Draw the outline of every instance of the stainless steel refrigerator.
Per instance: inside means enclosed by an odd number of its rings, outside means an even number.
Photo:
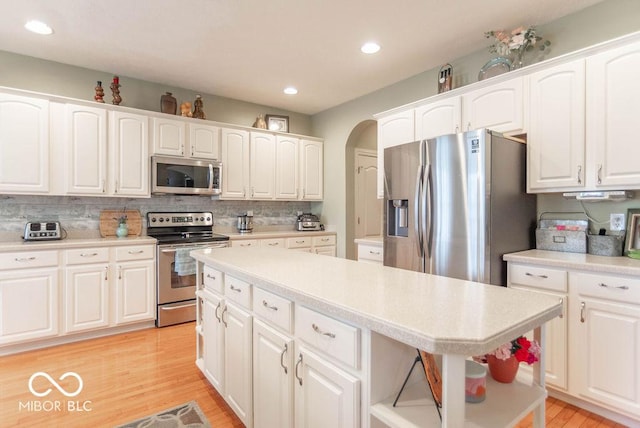
[[[506,285],[506,263],[502,261],[502,254],[533,248],[533,237],[536,219],[536,196],[526,194],[526,147],[523,142],[505,137],[488,130],[482,129],[464,133],[448,135],[387,148],[384,152],[385,201],[384,218],[384,265],[497,285]]]

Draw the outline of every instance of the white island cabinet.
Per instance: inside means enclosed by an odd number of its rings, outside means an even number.
[[[234,290],[238,281],[244,282],[247,299],[243,304],[248,318],[253,317],[253,363],[242,376],[248,388],[253,384],[253,409],[242,409],[255,419],[238,414],[248,427],[274,426],[269,423],[278,420],[278,426],[405,427],[440,426],[447,427],[512,426],[531,411],[535,412],[535,427],[544,426],[544,369],[535,364],[533,376],[520,376],[513,384],[500,384],[487,379],[487,399],[481,404],[464,404],[464,368],[467,357],[483,354],[534,328],[539,340],[544,340],[544,324],[561,314],[562,302],[555,296],[458,280],[298,251],[256,246],[247,248],[204,249],[190,253],[198,262],[198,294],[201,298],[198,317],[197,364],[218,390],[222,389],[211,374],[211,368],[237,363],[238,355],[220,352],[223,345],[214,333],[221,323],[228,322],[224,300],[236,300],[244,293]],[[443,404],[441,421],[430,397],[424,376],[413,376],[395,408],[392,404],[416,355],[417,348],[437,355],[443,380]],[[221,393],[234,409],[227,392]]]

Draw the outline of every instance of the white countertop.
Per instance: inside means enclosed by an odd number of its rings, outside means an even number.
[[[157,241],[153,238],[146,236],[135,237],[119,238],[115,237],[103,238],[68,238],[59,240],[43,241],[30,241],[16,240],[0,242],[0,252],[16,251],[45,250],[49,249],[53,250],[77,248],[82,248],[94,246],[102,246],[145,245],[155,245]]]
[[[357,238],[353,240],[357,244],[372,245],[370,246],[382,247],[383,243],[383,239],[382,236],[367,236],[369,237]]]
[[[284,231],[280,230],[281,231],[254,231],[249,233],[229,232],[219,232],[222,234],[226,235],[232,240],[262,239],[275,238],[283,238],[305,236],[318,236],[335,235],[336,231],[302,231],[288,230]]]
[[[546,295],[465,281],[382,266],[361,263],[351,260],[285,250],[261,248],[223,248],[192,251],[192,256],[210,266],[311,308],[369,329],[407,344],[437,354],[447,353],[469,355],[483,354],[561,314],[561,303],[559,299]]]
[[[529,250],[520,252],[507,254],[503,256],[504,261],[515,262],[564,268],[608,273],[634,275],[640,275],[640,260],[634,259],[627,257],[614,257],[600,256],[581,253],[575,253],[541,250]]]

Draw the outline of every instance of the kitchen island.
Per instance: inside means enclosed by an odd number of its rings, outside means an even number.
[[[477,426],[496,427],[511,425],[531,410],[536,410],[536,426],[544,426],[544,371],[537,369],[535,377],[504,386],[487,379],[487,399],[481,404],[464,404],[464,365],[469,356],[484,354],[534,328],[541,337],[544,323],[561,314],[561,302],[553,297],[398,269],[303,253],[260,248],[250,249],[227,248],[193,251],[192,255],[199,263],[198,365],[247,426],[265,426],[261,415],[269,415],[269,409],[283,407],[281,402],[266,404],[260,390],[272,391],[269,398],[288,397],[292,409],[278,416],[296,427],[317,417],[330,424],[332,416],[344,426]],[[441,356],[443,387],[442,423],[430,398],[424,375],[416,370],[395,408],[392,403],[416,355],[416,348]],[[262,355],[261,333],[265,328],[285,342],[274,355],[277,366],[269,372],[279,371],[284,379],[270,379],[282,386],[264,389],[266,355]],[[331,370],[340,375],[341,382],[330,382],[323,376]],[[215,334],[217,324],[226,328],[245,327]],[[242,389],[233,385],[239,375],[245,380]],[[215,370],[225,372],[229,385],[225,385],[224,376],[216,376]],[[237,395],[246,389],[255,391],[242,398]],[[227,353],[233,347],[239,353]],[[237,368],[243,364],[247,373]],[[240,336],[247,342],[242,346]]]

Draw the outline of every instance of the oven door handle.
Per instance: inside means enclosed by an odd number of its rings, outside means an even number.
[[[225,244],[221,244],[217,245],[215,244],[211,244],[213,245],[205,245],[198,247],[189,247],[190,250],[195,250],[209,248],[225,248],[229,245]],[[160,249],[161,253],[165,253],[169,254],[177,252],[175,248],[171,249]]]
[[[196,306],[195,302],[191,304],[187,304],[175,306],[165,307],[161,307],[160,309],[164,311],[169,311],[186,308]]]

